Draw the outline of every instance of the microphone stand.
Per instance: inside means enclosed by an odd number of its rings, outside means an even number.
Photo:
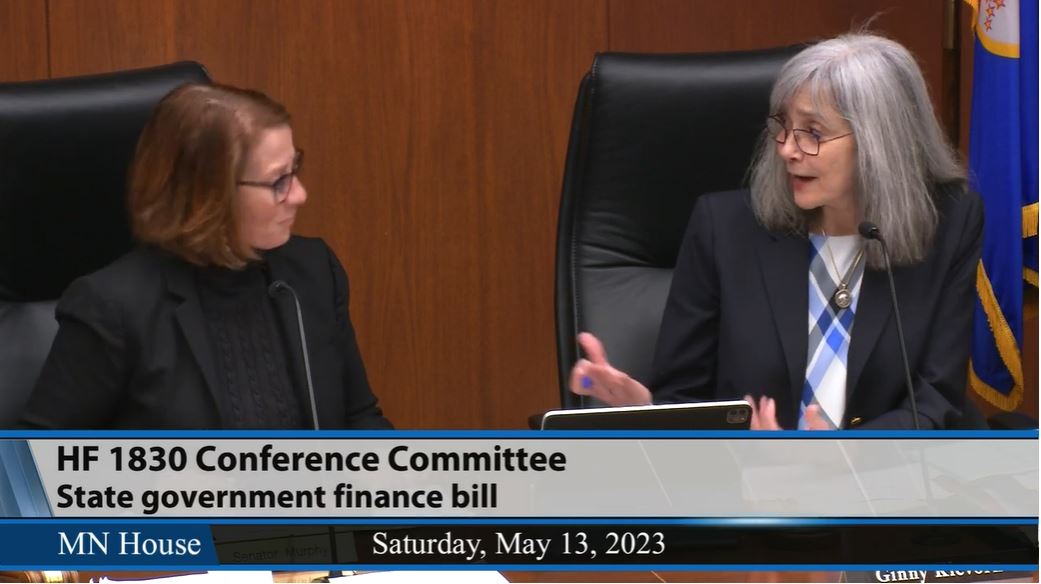
[[[878,241],[882,248],[889,288],[896,324],[899,345],[912,415],[915,430],[920,430],[919,416],[914,392],[904,334],[893,275],[889,252],[885,241],[879,229],[875,224],[866,221],[859,224],[859,232],[866,239]]]

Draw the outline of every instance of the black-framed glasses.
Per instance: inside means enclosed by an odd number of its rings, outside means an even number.
[[[774,141],[780,144],[785,144],[788,139],[788,133],[791,132],[800,151],[809,156],[815,156],[819,154],[821,144],[852,135],[852,131],[838,136],[823,138],[815,131],[803,129],[794,129],[788,130],[782,117],[777,115],[767,117],[767,132]]]
[[[298,149],[295,153],[291,170],[287,173],[280,176],[272,182],[246,181],[238,181],[237,184],[243,186],[250,186],[266,188],[272,190],[276,203],[281,203],[286,200],[291,189],[294,179],[299,173],[302,165],[303,155],[303,151]]]

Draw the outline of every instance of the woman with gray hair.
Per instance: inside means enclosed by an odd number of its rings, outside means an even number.
[[[573,366],[571,391],[617,405],[743,398],[753,404],[753,429],[915,428],[880,243],[860,236],[861,223],[872,222],[887,241],[900,306],[918,416],[922,428],[942,428],[961,415],[969,356],[975,275],[982,239],[982,205],[977,195],[968,191],[964,171],[936,120],[921,73],[910,52],[894,41],[870,34],[849,34],[813,45],[792,58],[782,69],[770,95],[771,112],[750,172],[752,189],[699,196],[681,248],[658,339],[651,390],[610,365],[600,342],[587,332],[578,337],[587,357]]]

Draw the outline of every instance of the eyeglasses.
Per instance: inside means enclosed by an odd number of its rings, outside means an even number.
[[[291,170],[290,172],[280,176],[272,182],[242,181],[238,181],[236,185],[267,188],[272,190],[276,204],[282,204],[287,198],[292,186],[294,178],[299,174],[302,165],[303,155],[303,150],[296,150]]]
[[[809,156],[815,156],[819,154],[821,144],[849,136],[853,134],[852,132],[828,138],[822,138],[815,130],[797,129],[788,130],[785,125],[784,119],[778,115],[767,117],[767,131],[774,141],[780,144],[786,144],[789,131],[793,134],[796,144],[800,151]]]

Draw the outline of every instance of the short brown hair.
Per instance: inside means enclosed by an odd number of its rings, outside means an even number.
[[[248,152],[257,141],[261,132],[291,122],[285,107],[260,92],[220,85],[186,84],[174,90],[160,101],[141,134],[129,175],[128,202],[132,232],[138,241],[156,245],[194,264],[239,268],[257,257],[255,251],[239,239],[232,204]]]

